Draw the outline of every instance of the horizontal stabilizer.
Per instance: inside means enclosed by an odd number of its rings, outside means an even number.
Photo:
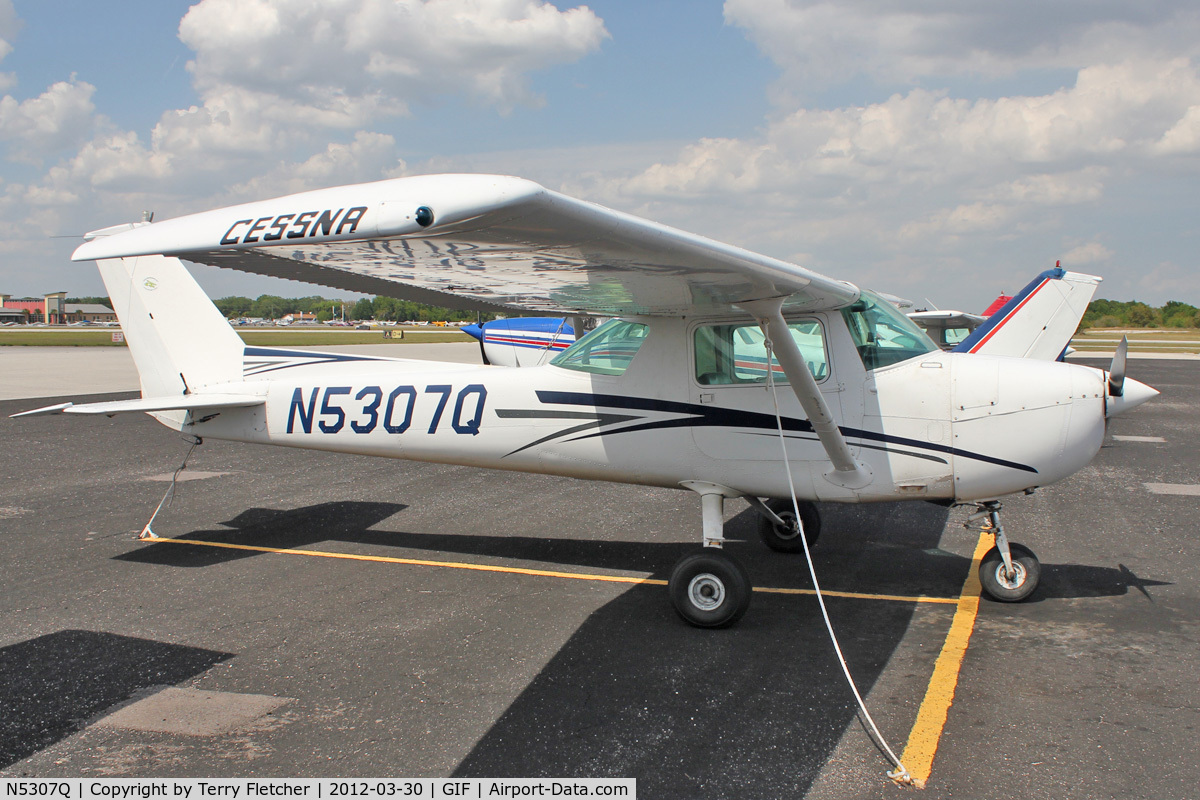
[[[20,417],[61,413],[101,415],[113,415],[123,413],[229,408],[250,407],[265,404],[266,397],[243,394],[193,394],[180,396],[149,398],[84,404],[62,403],[12,415],[13,418]]]

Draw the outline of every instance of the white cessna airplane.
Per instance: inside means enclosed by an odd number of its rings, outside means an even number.
[[[1024,599],[1038,583],[1039,563],[1029,549],[1009,543],[999,522],[1000,498],[1061,481],[1087,464],[1100,448],[1106,420],[1158,394],[1124,375],[1123,353],[1108,372],[1051,361],[943,352],[893,305],[868,291],[797,266],[565,196],[523,179],[483,175],[433,175],[325,189],[157,222],[122,225],[91,233],[73,259],[97,261],[140,374],[142,399],[79,405],[68,403],[26,413],[148,413],[171,428],[204,437],[687,489],[700,495],[704,548],[675,565],[668,590],[677,612],[696,626],[730,625],[745,612],[752,594],[744,569],[721,549],[724,498],[743,497],[761,512],[763,538],[775,550],[798,551],[818,534],[820,522],[814,503],[916,500],[975,505],[997,538],[980,571],[985,589],[998,600]],[[613,317],[544,366],[517,370],[245,346],[185,269],[179,259],[448,306]]]

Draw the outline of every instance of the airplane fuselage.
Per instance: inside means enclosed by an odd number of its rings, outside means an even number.
[[[157,414],[164,423],[204,437],[668,487],[699,479],[763,498],[789,495],[772,392],[763,384],[707,384],[696,365],[700,329],[730,322],[724,317],[648,318],[645,341],[622,375],[607,375],[548,366],[519,369],[246,348],[241,391],[266,396],[265,404],[252,408]],[[867,371],[838,312],[803,315],[821,336],[825,362],[818,386],[855,457],[871,473],[868,485],[852,488],[827,478],[830,462],[788,385],[776,386],[786,448],[799,496],[820,501],[975,500],[997,497],[1061,480],[1087,464],[1100,447],[1104,429],[1104,388],[1101,372],[1070,364],[937,352]]]

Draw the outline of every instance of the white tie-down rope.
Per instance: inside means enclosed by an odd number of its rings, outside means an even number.
[[[845,677],[859,708],[876,742],[887,755],[895,768],[886,775],[897,783],[912,785],[912,780],[908,771],[886,741],[870,714],[850,672],[831,622],[816,574],[798,506],[794,482],[786,447],[786,437],[783,429],[772,363],[772,344],[765,325],[761,325],[765,338],[767,383],[772,395],[774,410],[793,509],[814,590],[829,636]]]
[[[142,540],[159,538],[152,528],[152,524],[164,507],[169,507],[174,498],[176,485],[179,475],[186,467],[188,461],[196,447],[202,444],[203,440],[198,436],[185,435],[185,440],[190,442],[190,446],[180,466],[174,471],[169,485],[161,501],[149,521],[137,537]]]

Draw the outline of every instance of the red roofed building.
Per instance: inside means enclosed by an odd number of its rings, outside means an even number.
[[[64,324],[83,321],[94,322],[105,322],[116,321],[116,314],[111,308],[98,304],[66,304],[66,292],[49,293],[42,298],[14,298],[10,295],[0,294],[0,322],[13,321],[28,323],[47,322],[51,324]]]

